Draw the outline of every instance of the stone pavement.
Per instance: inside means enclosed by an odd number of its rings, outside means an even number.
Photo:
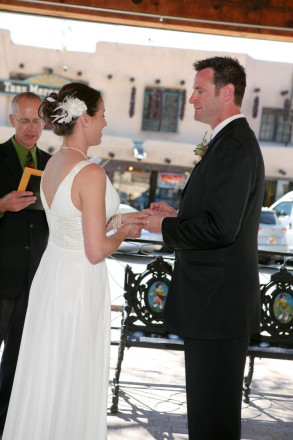
[[[108,440],[188,440],[186,413],[186,402],[184,380],[184,361],[182,352],[156,349],[146,349],[133,347],[125,350],[120,379],[119,410],[118,414],[111,414],[110,410],[111,402],[111,380],[114,376],[117,357],[117,347],[111,346],[111,364],[109,394],[108,427]],[[242,416],[242,440],[293,440],[293,361],[256,359],[254,375],[251,388],[250,405],[243,403]]]
[[[186,403],[183,353],[179,351],[172,351],[157,349],[146,349],[133,347],[125,350],[120,381],[119,410],[118,414],[111,414],[110,410],[111,402],[111,381],[114,375],[117,358],[117,347],[111,346],[111,353],[108,422],[108,440],[188,440],[186,412]],[[242,440],[293,440],[293,361],[262,359],[255,359],[255,369],[251,388],[250,405],[243,403],[242,418]],[[125,257],[120,257],[109,261],[112,304],[123,304],[123,285],[125,264],[131,264],[135,273],[143,271],[147,261],[143,259]],[[112,324],[119,326],[120,322],[120,314],[112,311]],[[261,282],[267,282],[270,276],[264,272],[261,276]]]

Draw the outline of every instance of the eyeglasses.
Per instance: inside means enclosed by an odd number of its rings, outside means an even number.
[[[22,125],[26,127],[32,124],[37,127],[38,126],[40,126],[44,124],[43,120],[38,118],[32,120],[26,119],[18,119],[14,114],[13,116],[16,120],[18,122]]]

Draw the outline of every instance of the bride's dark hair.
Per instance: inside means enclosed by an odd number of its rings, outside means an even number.
[[[38,112],[40,117],[47,123],[54,126],[53,130],[55,134],[60,136],[69,135],[73,132],[74,127],[78,117],[74,117],[69,123],[60,123],[57,119],[54,123],[54,119],[57,115],[62,113],[62,109],[55,110],[60,104],[70,97],[77,98],[85,103],[87,108],[86,113],[90,116],[94,116],[98,109],[99,103],[102,98],[100,92],[82,83],[70,83],[63,86],[58,93],[52,93],[42,101]]]

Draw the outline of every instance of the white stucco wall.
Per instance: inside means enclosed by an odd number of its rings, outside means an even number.
[[[177,49],[135,45],[135,41],[124,44],[104,42],[97,44],[95,53],[72,52],[31,47],[13,44],[8,30],[0,30],[0,79],[6,79],[12,73],[20,73],[28,76],[44,72],[46,68],[51,68],[55,74],[66,77],[73,81],[82,80],[103,91],[108,125],[104,131],[104,138],[100,147],[92,147],[91,151],[107,157],[109,151],[117,150],[116,158],[123,160],[133,159],[132,145],[134,141],[144,142],[148,157],[147,162],[160,162],[172,154],[172,165],[191,166],[194,159],[192,151],[195,145],[200,142],[208,126],[194,121],[193,116],[193,107],[187,102],[191,93],[195,73],[192,67],[195,60],[217,55],[229,55],[237,57],[247,70],[247,87],[242,109],[256,135],[259,134],[262,107],[282,108],[285,97],[280,95],[281,90],[292,90],[293,65],[287,63],[277,63],[255,60],[244,54],[234,54],[223,52],[202,51],[197,47],[192,50]],[[141,130],[144,91],[146,86],[155,86],[155,79],[160,79],[160,87],[186,89],[186,98],[185,115],[183,121],[179,120],[178,133],[160,133]],[[285,169],[287,173],[286,177],[293,180],[293,152],[292,143],[287,147],[276,144],[261,144],[266,164],[267,176],[271,178],[280,178],[279,169]],[[8,115],[10,111],[12,96],[0,94],[0,142],[5,141],[13,131],[9,127]],[[60,140],[52,132],[44,131],[40,141],[41,148],[45,149],[53,145],[56,151],[60,145]],[[258,118],[252,118],[252,111],[255,88],[260,88],[259,96],[260,100]],[[130,95],[132,86],[136,87],[135,112],[133,118],[129,118]],[[180,85],[180,81],[185,81],[185,85]],[[132,76],[136,81],[130,82]],[[64,66],[69,67],[65,72]],[[25,67],[20,67],[21,62]],[[80,70],[82,75],[77,75]],[[109,73],[113,78],[108,78]]]

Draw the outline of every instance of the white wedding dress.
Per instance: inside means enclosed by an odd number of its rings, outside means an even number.
[[[3,440],[104,440],[107,436],[107,405],[109,370],[110,330],[110,298],[107,269],[105,260],[95,265],[90,263],[85,255],[81,222],[81,212],[75,208],[71,200],[71,188],[75,175],[90,162],[82,161],[74,167],[59,186],[50,209],[41,190],[42,201],[45,208],[50,231],[48,244],[32,284],[19,357],[4,433]],[[106,194],[106,216],[108,220],[119,208],[119,198],[117,192],[107,177]]]

